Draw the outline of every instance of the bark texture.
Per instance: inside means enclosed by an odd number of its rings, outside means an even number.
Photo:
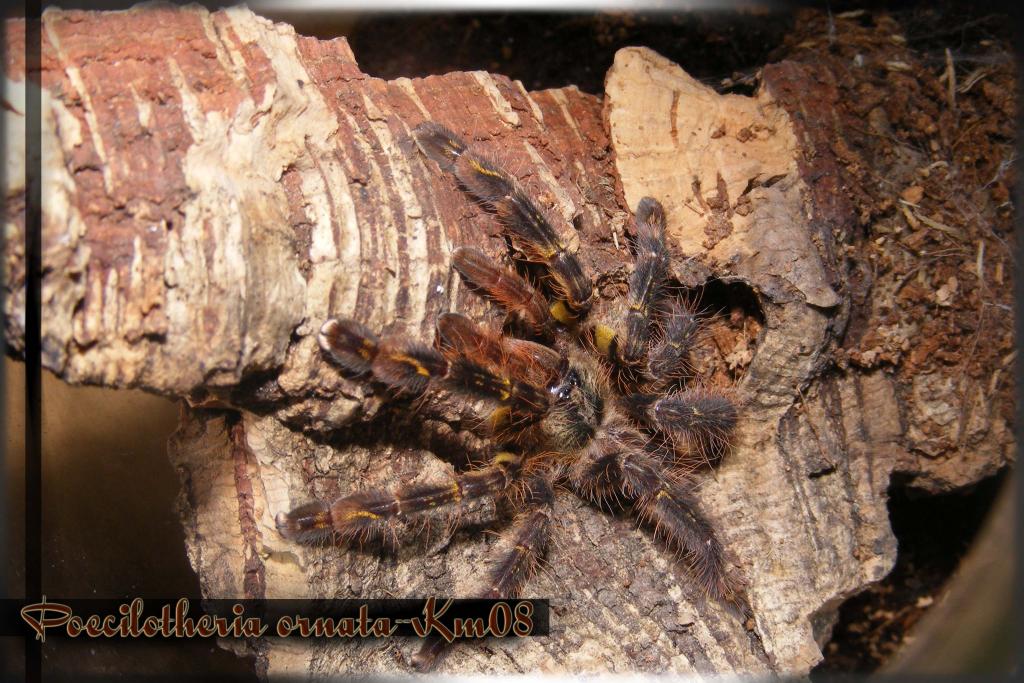
[[[1013,453],[1010,429],[984,396],[962,398],[953,370],[901,380],[886,369],[839,363],[841,341],[859,304],[850,251],[857,243],[858,218],[847,168],[834,152],[836,85],[806,61],[765,66],[756,96],[719,95],[649,49],[629,48],[618,53],[603,100],[569,88],[528,93],[519,82],[481,72],[384,81],[362,74],[345,40],[317,41],[241,9],[149,7],[114,13],[47,11],[43,21],[44,366],[67,381],[144,389],[186,399],[170,455],[182,478],[181,510],[190,556],[206,595],[220,597],[379,597],[461,593],[473,586],[497,511],[482,503],[459,532],[435,534],[391,558],[337,547],[307,548],[284,541],[274,529],[273,516],[300,503],[365,487],[444,479],[461,452],[475,446],[456,413],[422,419],[389,409],[365,387],[343,378],[319,353],[315,332],[328,316],[356,317],[371,327],[430,342],[437,314],[453,309],[485,318],[495,313],[462,287],[450,267],[450,253],[460,244],[480,245],[497,259],[508,258],[496,224],[417,154],[408,134],[422,120],[440,121],[493,153],[557,216],[599,286],[599,316],[621,297],[628,272],[629,207],[648,194],[666,204],[675,281],[690,289],[715,280],[718,307],[701,361],[708,382],[733,383],[744,404],[737,446],[717,472],[701,483],[699,499],[750,582],[754,632],[720,604],[702,599],[679,563],[626,514],[610,515],[561,493],[546,568],[529,585],[528,594],[553,600],[552,636],[456,648],[441,667],[451,671],[646,671],[805,674],[817,662],[841,601],[889,572],[897,552],[885,506],[892,473],[905,473],[934,491],[968,484],[1004,465]],[[257,652],[260,671],[271,673],[405,672],[413,643],[325,643],[267,640],[233,646]],[[7,340],[15,349],[23,345],[23,215],[7,215]],[[8,61],[5,81],[7,130],[17,137],[23,65]],[[24,173],[9,167],[7,196],[15,210],[24,195]],[[914,442],[928,437],[939,451],[924,459]],[[17,54],[19,24],[6,28]],[[936,428],[954,434],[948,444],[934,436]]]

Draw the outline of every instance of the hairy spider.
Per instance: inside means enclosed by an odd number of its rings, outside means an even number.
[[[490,415],[482,424],[495,445],[489,459],[458,473],[453,481],[388,490],[362,490],[328,502],[313,502],[278,516],[277,525],[283,536],[300,541],[396,540],[398,523],[446,506],[454,511],[471,500],[489,496],[505,501],[515,512],[510,529],[495,547],[485,598],[518,597],[548,543],[555,486],[564,487],[591,501],[630,501],[636,514],[675,550],[708,596],[734,604],[747,618],[750,614],[743,581],[729,563],[712,525],[697,511],[689,473],[722,458],[737,420],[737,408],[726,392],[695,386],[690,355],[700,326],[694,310],[665,291],[670,259],[665,240],[665,217],[661,205],[651,197],[642,199],[636,209],[635,257],[621,326],[587,322],[594,297],[592,282],[574,253],[563,243],[546,213],[537,206],[513,176],[440,125],[426,121],[412,132],[421,152],[454,176],[461,188],[496,214],[520,259],[544,272],[535,285],[516,271],[502,268],[478,249],[463,246],[454,252],[452,264],[469,287],[500,305],[507,312],[507,333],[479,325],[458,313],[445,313],[437,320],[435,348],[377,335],[355,320],[330,319],[322,327],[318,340],[325,353],[346,371],[396,394],[429,399],[441,390],[491,402]],[[445,641],[427,640],[412,661],[419,670],[432,669]]]

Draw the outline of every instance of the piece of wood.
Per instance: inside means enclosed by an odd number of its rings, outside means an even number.
[[[188,400],[169,453],[182,478],[181,510],[190,558],[207,597],[384,597],[463,593],[493,538],[476,528],[405,549],[395,559],[343,548],[307,548],[284,541],[273,527],[275,515],[305,501],[370,486],[443,479],[462,450],[475,446],[462,414],[394,415],[362,385],[345,379],[319,353],[315,333],[328,316],[354,316],[371,327],[430,342],[437,314],[453,309],[483,318],[495,313],[458,283],[449,263],[453,248],[470,243],[507,259],[497,225],[417,153],[408,132],[422,120],[440,121],[497,156],[557,216],[599,286],[598,316],[614,306],[628,274],[629,209],[645,194],[665,202],[676,281],[693,289],[714,278],[726,283],[725,315],[715,317],[702,359],[711,381],[733,381],[744,405],[737,445],[717,473],[700,481],[700,502],[749,580],[754,632],[720,604],[703,599],[673,556],[625,514],[610,515],[560,492],[546,568],[529,584],[528,595],[552,598],[552,636],[459,647],[441,665],[447,671],[646,671],[805,674],[817,662],[841,601],[889,572],[897,552],[886,511],[886,490],[894,470],[934,479],[936,489],[965,485],[1006,464],[1013,440],[1004,422],[979,407],[978,455],[956,467],[914,455],[907,438],[951,396],[946,375],[915,378],[912,393],[881,369],[838,371],[830,365],[854,307],[845,252],[855,225],[854,207],[842,190],[846,172],[818,137],[831,123],[830,85],[804,63],[766,66],[757,96],[719,95],[652,51],[626,48],[616,56],[603,101],[570,88],[528,93],[519,82],[481,72],[384,81],[361,73],[345,39],[319,42],[239,8],[220,11],[154,6],[115,13],[47,11],[43,21],[44,197],[43,365],[69,382],[140,388]],[[260,673],[405,672],[412,642],[319,643],[270,639],[231,646],[256,653]],[[20,349],[24,278],[20,251],[7,251],[7,340]],[[9,212],[7,245],[19,245],[25,218]],[[493,521],[497,512],[485,503],[468,519],[478,527]],[[23,201],[24,181],[9,172],[8,199]],[[19,104],[4,110],[6,129],[17,135]],[[24,75],[8,62],[6,93]],[[7,32],[16,46],[19,24],[8,21]]]

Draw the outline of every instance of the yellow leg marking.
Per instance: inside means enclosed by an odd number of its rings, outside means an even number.
[[[509,423],[511,411],[509,407],[499,407],[492,412],[490,419],[492,429],[497,429]]]
[[[561,301],[558,301],[550,306],[549,310],[554,319],[563,324],[568,325],[574,322],[576,317],[566,303]]]
[[[594,337],[595,345],[600,353],[606,355],[610,355],[611,347],[617,336],[616,332],[607,326],[598,324],[594,327]]]
[[[473,169],[482,175],[500,178],[505,178],[502,174],[491,169],[489,169],[473,159],[469,159],[469,163]]]
[[[514,549],[518,552],[522,554],[528,554],[532,551],[529,548],[521,544],[517,544]]]
[[[375,355],[377,348],[375,343],[368,339],[362,338],[360,343],[360,347],[358,350],[359,355],[366,360],[372,360],[373,355]]]
[[[462,490],[459,481],[455,480],[452,485],[452,491],[456,502],[462,501]]]
[[[381,517],[374,513],[368,511],[362,510],[357,510],[349,513],[345,515],[342,521],[349,521],[353,519],[358,518],[378,519]]]
[[[671,495],[664,489],[660,489],[656,495],[656,499],[667,498],[672,501]]]
[[[418,374],[430,378],[430,372],[416,359],[404,354],[397,353],[391,355],[391,359],[395,361],[405,363],[412,366]]]
[[[510,452],[503,451],[496,454],[492,461],[497,465],[519,464],[520,456]]]

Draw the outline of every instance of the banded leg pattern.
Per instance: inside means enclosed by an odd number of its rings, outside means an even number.
[[[624,403],[633,415],[642,422],[668,435],[676,442],[686,446],[706,464],[712,464],[720,460],[726,452],[739,418],[737,405],[725,392],[709,388],[694,387],[662,397],[651,394],[633,394],[624,398]]]
[[[517,321],[533,334],[547,339],[551,336],[554,326],[554,322],[545,299],[535,287],[514,271],[499,267],[494,261],[479,249],[468,247],[459,247],[453,254],[453,265],[471,289],[481,292],[504,308]]]
[[[565,306],[553,306],[550,310],[559,322],[570,324],[587,312],[592,305],[593,293],[592,283],[576,256],[562,241],[545,212],[538,207],[514,177],[491,160],[470,148],[450,130],[436,123],[426,121],[415,128],[413,135],[421,151],[444,170],[453,174],[465,190],[495,212],[515,246],[531,261],[544,264],[549,274],[553,288],[563,301]]]
[[[356,376],[369,376],[398,393],[419,394],[426,390],[430,381],[444,376],[447,372],[447,363],[441,354],[425,345],[405,343],[380,338],[359,322],[347,319],[330,319],[322,325],[318,338],[321,348],[341,367]]]
[[[662,323],[663,337],[653,345],[648,356],[648,373],[660,388],[669,387],[690,375],[692,371],[691,355],[699,330],[699,321],[695,312],[687,305],[675,300],[669,300],[663,307]]]
[[[635,365],[646,358],[649,345],[653,306],[667,279],[670,257],[665,241],[665,215],[661,204],[651,197],[643,197],[636,208],[636,252],[634,269],[629,279],[628,308],[626,319],[626,339],[622,349],[623,360],[628,364]]]
[[[664,538],[680,555],[705,593],[717,599],[731,602],[745,612],[749,611],[744,592],[744,584],[727,564],[725,553],[711,524],[700,514],[695,500],[680,483],[667,474],[659,462],[639,451],[620,455],[618,465],[624,493],[637,499],[637,510],[641,519],[654,525],[656,534]]]
[[[439,317],[437,325],[438,347],[450,364],[463,357],[495,373],[537,387],[544,387],[551,383],[557,375],[561,358],[558,352],[544,345],[529,341],[508,337],[478,325],[467,317],[456,313],[446,313]]]
[[[551,484],[541,477],[535,477],[526,482],[525,510],[515,517],[508,532],[504,533],[491,551],[494,556],[487,575],[487,586],[478,597],[491,599],[519,597],[525,584],[535,569],[548,543],[550,532],[550,523],[553,513],[554,493]],[[413,665],[421,672],[430,670],[435,666],[440,655],[446,650],[448,643],[439,637],[431,635],[413,658]]]
[[[495,400],[522,415],[542,416],[548,405],[548,395],[543,389],[546,378],[557,371],[557,353],[538,344],[522,340],[505,340],[480,328],[463,316],[456,314],[446,314],[439,319],[438,330],[441,352],[424,345],[380,338],[355,320],[331,319],[322,326],[319,338],[320,346],[335,362],[354,375],[372,379],[400,394],[418,395],[424,393],[432,382],[440,382],[456,391]]]
[[[496,454],[488,466],[459,474],[452,481],[438,484],[422,484],[405,489],[360,491],[337,499],[331,503],[316,501],[277,516],[276,523],[279,532],[287,538],[306,543],[335,539],[339,541],[360,541],[393,540],[394,522],[441,507],[492,495],[501,495],[519,474],[521,463],[519,455],[504,451]]]
[[[634,267],[628,282],[625,334],[619,334],[614,328],[601,324],[595,324],[588,329],[586,338],[596,351],[608,359],[616,370],[623,386],[635,386],[659,375],[648,363],[658,304],[669,272],[670,255],[665,240],[665,215],[662,205],[651,197],[643,197],[636,208],[636,230]],[[658,370],[675,370],[675,357],[663,351]]]

